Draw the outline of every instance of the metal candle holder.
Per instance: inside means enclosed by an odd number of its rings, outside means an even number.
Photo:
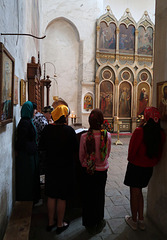
[[[119,125],[123,123],[122,122],[117,120],[117,142],[116,140],[115,145],[123,145],[123,144],[120,140],[119,138],[119,134],[120,130],[119,129]]]

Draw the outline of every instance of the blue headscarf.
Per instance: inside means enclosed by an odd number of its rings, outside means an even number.
[[[30,119],[33,126],[35,130],[36,134],[36,140],[37,138],[37,133],[36,128],[33,122],[33,118],[34,110],[33,103],[30,101],[26,101],[23,105],[21,111],[21,118],[26,118]]]
[[[33,105],[34,104],[30,101],[28,101],[24,103],[21,110],[21,117],[24,118],[32,119],[33,117],[34,110]]]

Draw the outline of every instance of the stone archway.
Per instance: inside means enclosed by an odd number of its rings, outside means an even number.
[[[53,98],[56,94],[58,88],[59,97],[63,98],[68,104],[71,110],[74,111],[77,117],[81,117],[81,94],[79,94],[81,91],[81,84],[80,86],[81,78],[81,66],[80,62],[82,62],[82,56],[80,52],[81,45],[79,33],[76,27],[72,22],[65,18],[61,17],[52,20],[46,28],[46,38],[43,44],[43,52],[42,56],[43,56],[42,62],[49,62],[53,63],[56,69],[56,78],[51,76],[52,85],[50,91],[50,103],[53,103]],[[53,72],[52,66],[48,65],[48,69],[49,73]]]

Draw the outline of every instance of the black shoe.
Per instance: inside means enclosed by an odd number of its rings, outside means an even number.
[[[69,227],[69,223],[67,223],[67,225],[61,227],[57,227],[56,232],[56,234],[60,234],[64,231]]]
[[[49,226],[49,224],[46,228],[47,233],[48,232],[52,232],[56,230],[57,226],[57,224],[56,224]]]
[[[96,234],[96,225],[92,226],[85,226],[86,229],[89,234],[93,236],[94,235]]]
[[[100,233],[106,225],[106,221],[104,219],[100,221],[97,225],[96,229],[96,233]]]

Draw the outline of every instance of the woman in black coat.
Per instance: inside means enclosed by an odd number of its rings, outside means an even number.
[[[33,124],[32,120],[34,112],[34,109],[32,101],[28,101],[23,104],[21,111],[21,118],[18,125],[16,135],[16,191],[16,200],[19,201],[32,201],[35,203],[34,204],[38,202],[40,198],[40,187],[39,168],[38,155],[37,151],[36,134],[36,130],[34,125]]]
[[[75,160],[76,154],[78,150],[78,144],[75,132],[73,128],[67,125],[67,122],[69,111],[68,107],[64,105],[59,105],[51,113],[54,123],[46,126],[42,132],[39,144],[39,150],[46,151],[45,188],[45,193],[47,197],[48,217],[49,223],[48,221],[47,231],[52,231],[56,229],[56,233],[59,234],[65,230],[66,230],[69,225],[70,224],[64,221],[64,217],[66,206],[66,200],[73,196],[74,186],[74,170]],[[55,223],[55,214],[57,214],[57,223]]]

